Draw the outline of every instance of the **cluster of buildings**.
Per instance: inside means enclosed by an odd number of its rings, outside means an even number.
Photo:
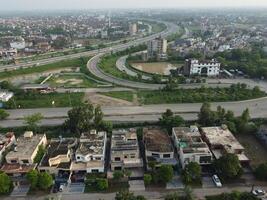
[[[219,18],[216,16],[198,16],[193,20],[188,22],[184,22],[183,26],[190,27],[194,27],[193,33],[186,38],[181,38],[176,40],[171,46],[172,51],[177,53],[183,57],[191,52],[200,52],[206,55],[212,56],[215,52],[221,52],[234,49],[250,49],[251,45],[250,44],[254,42],[259,42],[266,43],[267,39],[266,34],[266,29],[262,24],[254,25],[246,24],[247,20],[241,21],[237,19],[230,19],[230,17],[224,17],[220,16]]]
[[[26,132],[21,136],[16,139],[13,133],[9,133],[0,136],[0,157],[2,161],[1,170],[10,176],[15,184],[21,184],[21,182],[26,181],[25,176],[30,170],[35,169],[41,172],[47,172],[54,175],[55,182],[64,180],[66,183],[79,182],[84,181],[87,173],[101,173],[112,172],[118,170],[126,170],[131,172],[131,178],[138,178],[143,177],[145,169],[150,170],[152,161],[156,167],[163,165],[170,165],[174,166],[179,165],[183,168],[190,162],[196,162],[203,167],[211,164],[214,159],[218,159],[226,153],[236,154],[241,164],[248,164],[249,160],[244,153],[244,148],[235,138],[226,126],[222,125],[221,127],[204,127],[199,130],[197,126],[183,127],[177,127],[173,128],[171,136],[165,131],[158,128],[143,128],[143,138],[138,140],[136,131],[135,129],[123,130],[113,130],[109,143],[106,132],[98,132],[93,130],[88,133],[84,133],[78,138],[59,138],[48,140],[45,134],[33,134],[33,132]],[[37,161],[36,157],[40,148],[45,149],[45,153],[41,159]]]
[[[19,56],[24,56],[47,52],[65,48],[78,48],[84,46],[92,46],[96,45],[95,39],[108,39],[113,40],[126,38],[130,36],[135,36],[138,34],[144,34],[148,33],[151,27],[143,22],[131,22],[126,18],[120,16],[112,18],[110,14],[96,13],[91,14],[85,13],[74,14],[72,15],[52,16],[12,17],[0,18],[0,26],[5,27],[5,31],[0,33],[0,59],[13,59]]]

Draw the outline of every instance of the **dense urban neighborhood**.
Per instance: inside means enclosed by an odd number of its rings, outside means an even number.
[[[153,9],[127,6],[123,9],[115,3],[108,9],[104,9],[109,3],[101,5],[101,10],[86,6],[75,9],[81,2],[69,9],[67,1],[58,11],[55,1],[55,7],[47,10],[31,8],[29,3],[29,9],[18,8],[13,10],[0,8],[0,199],[8,200],[19,199],[28,199],[53,200],[57,199],[154,200],[263,200],[267,199],[267,16],[266,7],[232,8],[184,8],[177,7],[178,0],[173,8],[161,7]]]

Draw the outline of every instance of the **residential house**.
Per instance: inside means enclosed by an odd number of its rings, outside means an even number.
[[[179,156],[181,166],[182,166],[183,169],[187,164],[191,162],[195,162],[199,164],[200,165],[207,165],[211,164],[212,160],[212,154],[208,146],[202,139],[199,130],[196,126],[191,126],[189,127],[176,127],[172,129],[172,135],[174,143],[177,149],[177,152]]]

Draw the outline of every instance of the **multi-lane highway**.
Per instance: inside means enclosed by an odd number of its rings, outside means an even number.
[[[165,109],[170,109],[176,114],[181,116],[187,120],[197,120],[197,114],[199,111],[202,104],[200,103],[187,103],[185,104],[165,104],[155,105],[133,106],[103,106],[102,109],[104,113],[105,119],[114,122],[132,122],[153,121],[157,121],[161,114],[167,110]],[[3,127],[19,126],[23,125],[23,117],[35,113],[41,113],[45,118],[42,123],[42,125],[57,125],[61,124],[67,116],[67,112],[72,108],[40,108],[38,109],[25,109],[9,110],[7,111],[10,115],[8,119],[0,122],[0,126]],[[240,115],[246,108],[250,108],[250,113],[252,118],[267,118],[267,98],[261,98],[252,100],[236,102],[232,102],[212,103],[212,109],[216,109],[217,106],[221,106],[228,110],[232,110],[236,115]]]
[[[138,45],[144,43],[161,35],[164,37],[173,33],[175,33],[178,31],[179,27],[172,23],[167,22],[159,21],[160,23],[164,23],[167,27],[164,31],[157,33],[141,38],[128,42],[124,44],[120,44],[105,48],[97,50],[90,51],[74,54],[57,57],[45,59],[29,62],[30,63],[20,64],[8,65],[0,66],[0,72],[2,72],[8,70],[13,70],[21,68],[27,68],[35,66],[36,67],[43,65],[60,61],[70,59],[77,58],[85,56],[93,56],[100,53],[107,53],[112,51],[114,52],[123,50],[128,48],[129,47]]]

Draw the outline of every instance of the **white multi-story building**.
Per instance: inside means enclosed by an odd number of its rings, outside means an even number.
[[[18,40],[10,42],[10,47],[16,49],[20,50],[25,48],[26,46],[26,44],[24,38],[20,37],[18,38],[16,39]]]
[[[133,23],[129,25],[129,32],[131,36],[133,36],[137,34],[137,24],[135,23]]]
[[[76,151],[75,156],[75,160],[71,165],[71,171],[85,171],[88,173],[93,173],[104,172],[105,166],[105,157],[106,145],[107,137],[106,132],[97,132],[95,129],[88,134],[83,134],[80,139],[80,143],[77,150]]]
[[[196,59],[187,59],[185,63],[184,70],[183,69],[184,75],[190,76],[195,75],[212,76],[218,76],[220,72],[220,68],[221,64],[215,60],[207,61],[200,61]]]
[[[183,168],[188,164],[191,162],[195,162],[199,164],[200,165],[206,165],[211,164],[212,160],[212,154],[208,146],[202,139],[199,131],[197,127],[195,126],[191,126],[189,127],[176,127],[172,129],[172,136],[174,143],[175,147],[176,146],[182,168]]]
[[[4,135],[0,134],[0,164],[3,158],[3,156],[7,149],[11,147],[15,142],[16,141],[14,133],[10,132],[11,133],[8,133]]]
[[[148,55],[148,59],[155,59],[159,60],[166,59],[167,57],[167,40],[163,38],[159,37],[155,39],[148,42],[148,47],[147,51]]]
[[[141,158],[139,148],[136,131],[135,129],[131,129],[129,130],[122,130],[114,131],[112,132],[111,151],[111,170],[120,170],[127,169],[129,170],[143,167],[143,162]]]

